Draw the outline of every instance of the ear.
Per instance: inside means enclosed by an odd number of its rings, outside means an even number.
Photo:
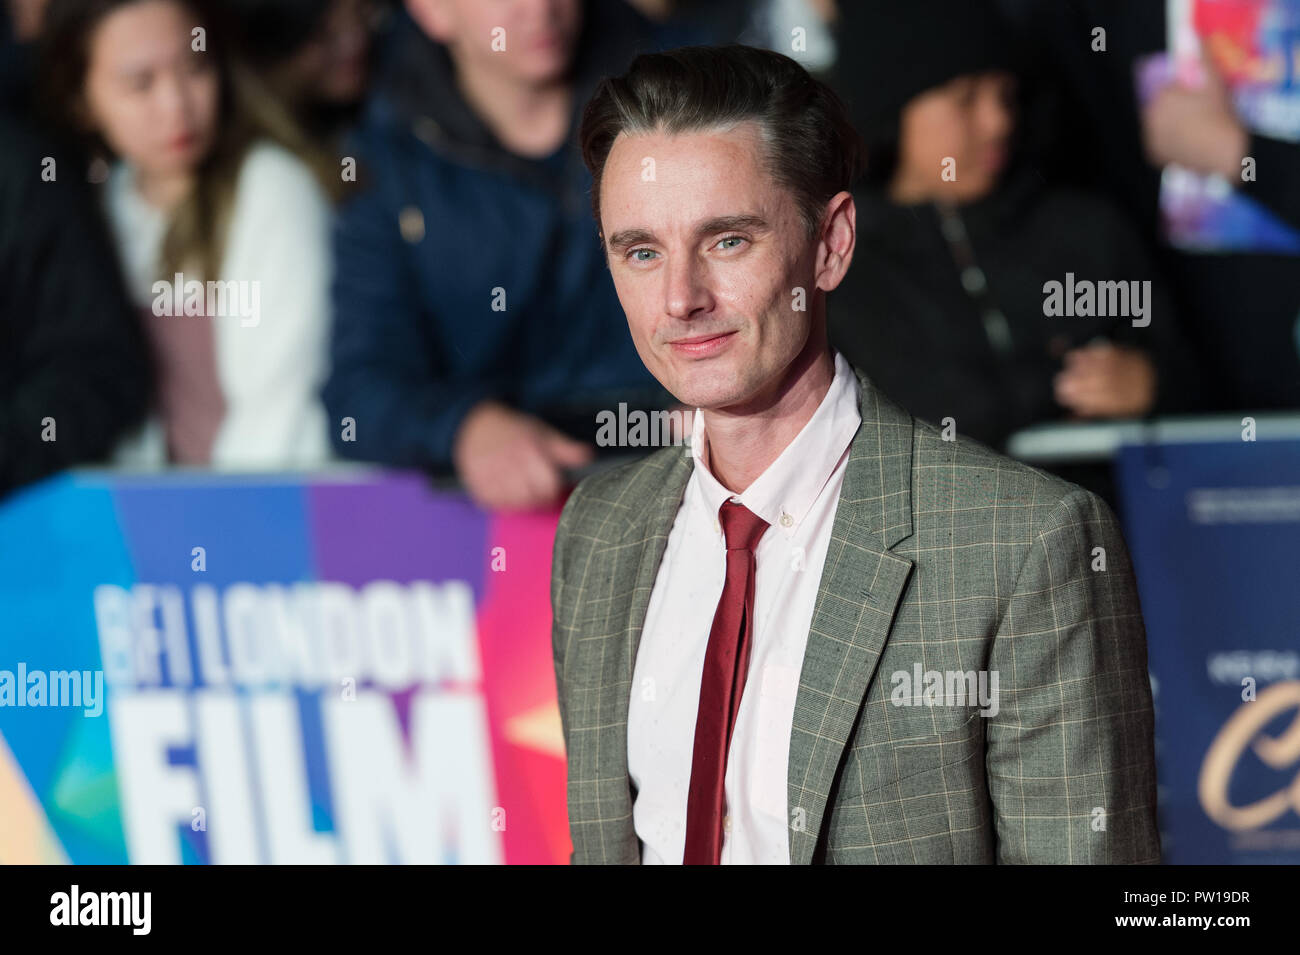
[[[842,281],[851,264],[856,238],[856,206],[851,193],[842,190],[828,202],[823,218],[818,244],[816,267],[816,287],[827,292],[834,290]]]
[[[454,14],[446,0],[405,0],[405,7],[413,20],[427,36],[444,45],[448,45],[455,37],[456,27]]]

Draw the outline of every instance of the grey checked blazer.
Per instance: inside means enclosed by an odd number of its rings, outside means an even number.
[[[935,426],[911,417],[858,371],[862,422],[852,444],[814,611],[797,693],[788,760],[789,851],[792,863],[1157,863],[1161,854],[1156,825],[1153,717],[1144,629],[1129,556],[1111,509],[1092,493],[962,439],[945,442]],[[554,662],[567,758],[567,799],[574,863],[639,863],[641,848],[631,820],[634,793],[627,766],[627,724],[633,668],[652,587],[693,463],[688,446],[670,447],[582,481],[564,507],[554,546],[552,585]],[[891,703],[897,673],[913,674],[918,663],[923,671],[997,671],[999,683],[998,713],[982,716],[977,700],[914,706]]]

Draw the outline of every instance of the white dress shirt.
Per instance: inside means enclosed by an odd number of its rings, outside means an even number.
[[[637,788],[632,814],[644,864],[680,864],[684,858],[687,805],[703,666],[713,618],[725,581],[725,540],[717,515],[726,499],[740,502],[770,524],[756,547],[755,612],[749,668],[729,751],[725,779],[727,813],[721,864],[789,864],[787,766],[795,702],[806,644],[852,438],[859,427],[858,382],[846,359],[836,352],[834,381],[813,416],[783,452],[742,494],[734,495],[708,471],[703,413],[696,411],[691,446],[694,464],[655,580],[635,664],[628,719],[628,772]]]

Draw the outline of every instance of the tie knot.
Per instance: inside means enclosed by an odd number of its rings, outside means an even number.
[[[741,504],[728,500],[721,505],[719,519],[724,533],[727,551],[738,550],[753,551],[762,535],[769,526],[767,522]]]

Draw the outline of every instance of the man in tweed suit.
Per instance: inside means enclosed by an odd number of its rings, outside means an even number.
[[[638,353],[665,388],[696,411],[690,447],[671,447],[580,482],[564,508],[555,542],[552,582],[554,660],[568,766],[568,808],[575,863],[1158,863],[1152,709],[1143,625],[1129,559],[1114,516],[1098,496],[911,417],[827,345],[824,296],[838,285],[853,258],[855,211],[848,187],[861,169],[860,144],[834,95],[785,56],[741,47],[687,49],[637,58],[627,75],[606,82],[588,105],[581,133],[601,238]]]

